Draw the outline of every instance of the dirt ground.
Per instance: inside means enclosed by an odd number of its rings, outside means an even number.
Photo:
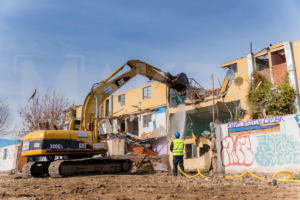
[[[20,175],[0,175],[0,199],[57,199],[55,200],[69,199],[134,199],[229,199],[300,199],[300,184],[294,183],[280,183],[276,186],[270,186],[265,182],[254,179],[250,177],[235,179],[225,179],[220,177],[211,179],[206,179],[199,177],[195,178],[173,177],[165,173],[155,173],[157,174],[137,175],[132,174],[104,175],[95,175],[64,178],[25,178]]]

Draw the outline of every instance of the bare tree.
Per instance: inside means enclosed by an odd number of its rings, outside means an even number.
[[[63,95],[54,90],[51,92],[47,93],[40,97],[35,90],[35,96],[31,97],[26,105],[20,109],[20,116],[23,120],[23,128],[20,132],[20,135],[23,135],[29,132],[37,130],[42,130],[44,129],[49,130],[58,129],[62,129],[64,124],[64,110],[66,110],[70,104],[68,99]]]
[[[7,123],[8,123],[9,113],[9,109],[7,104],[5,103],[0,99],[0,131],[4,131],[2,130],[6,129]]]

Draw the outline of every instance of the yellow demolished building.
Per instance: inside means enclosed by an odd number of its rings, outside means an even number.
[[[291,85],[296,92],[296,97],[295,106],[298,113],[300,111],[299,104],[300,64],[300,40],[292,42],[288,41],[279,43],[275,45],[271,45],[255,53],[251,52],[247,55],[238,59],[224,63],[220,66],[226,70],[226,76],[221,87],[216,90],[206,90],[207,94],[204,98],[196,100],[185,99],[184,109],[174,103],[170,102],[169,113],[169,131],[172,132],[179,130],[183,131],[185,138],[185,165],[187,170],[193,170],[200,168],[207,170],[210,166],[210,153],[209,146],[210,142],[206,137],[210,131],[210,122],[215,121],[222,123],[237,121],[243,121],[251,119],[250,110],[247,101],[247,95],[251,85],[253,72],[256,71],[265,76],[272,84],[277,85],[283,82],[287,73]],[[185,111],[185,124],[183,130],[179,123],[176,114]]]
[[[180,131],[185,139],[185,168],[188,170],[194,170],[198,168],[205,170],[209,170],[211,156],[209,136],[211,131],[210,124],[212,121],[223,123],[238,121],[243,121],[251,119],[250,111],[247,102],[247,95],[251,85],[253,72],[257,71],[266,77],[272,84],[277,85],[283,81],[286,74],[288,75],[291,86],[296,90],[296,99],[295,106],[298,113],[300,110],[299,102],[300,66],[300,40],[292,42],[288,41],[266,47],[255,53],[251,52],[243,57],[222,64],[221,67],[226,70],[226,75],[220,88],[208,90],[200,87],[196,80],[190,79],[190,85],[189,92],[182,94],[177,93],[165,85],[155,81],[133,89],[110,96],[99,108],[101,118],[110,118],[109,126],[103,125],[104,132],[118,133],[123,132],[132,133],[137,136],[147,138],[158,138],[155,149],[159,155],[167,154],[171,155],[168,149],[169,144],[175,131]],[[77,111],[73,111],[73,117],[80,118],[80,107],[75,107]],[[178,100],[175,96],[180,96],[184,104],[179,104]],[[104,130],[111,126],[111,130]]]

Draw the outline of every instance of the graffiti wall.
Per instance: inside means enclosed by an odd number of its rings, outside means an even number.
[[[287,115],[289,116],[267,118],[267,119],[254,120],[243,122],[238,122],[219,125],[216,131],[217,135],[218,163],[218,171],[243,171],[246,169],[263,172],[276,172],[280,170],[288,170],[297,172],[300,171],[300,115]]]

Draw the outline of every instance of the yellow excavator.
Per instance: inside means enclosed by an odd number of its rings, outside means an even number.
[[[108,146],[106,140],[101,139],[98,128],[100,120],[98,114],[99,105],[103,103],[105,99],[137,75],[141,75],[153,80],[166,84],[170,87],[180,92],[186,90],[189,84],[188,79],[184,73],[174,76],[140,60],[129,60],[126,64],[121,66],[106,79],[93,85],[90,92],[85,99],[82,110],[82,115],[80,120],[71,120],[67,130],[40,130],[28,133],[24,138],[22,149],[22,156],[36,158],[46,158],[39,161],[28,162],[22,169],[22,173],[28,176],[38,177],[47,176],[56,177],[73,176],[78,174],[95,173],[110,173],[127,172],[131,170],[132,166],[131,160],[127,159],[111,159],[104,157],[108,151]],[[130,70],[120,75],[117,75],[128,65]],[[99,158],[92,157],[99,154],[103,156]]]

